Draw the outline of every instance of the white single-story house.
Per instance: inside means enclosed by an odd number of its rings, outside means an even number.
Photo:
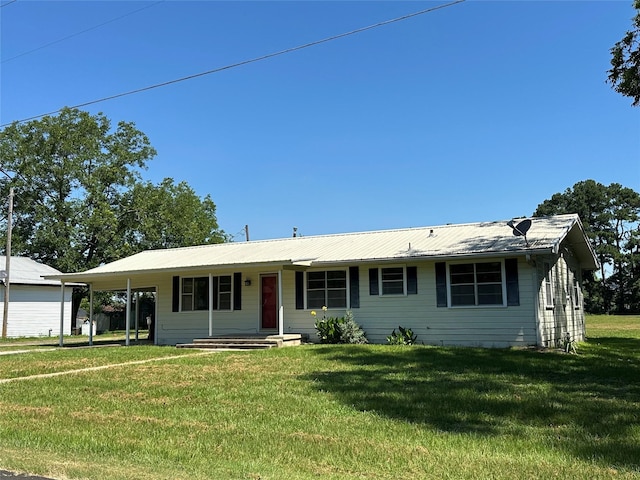
[[[6,332],[8,337],[56,336],[60,333],[61,308],[64,308],[64,317],[63,334],[71,334],[72,293],[74,284],[68,283],[61,289],[61,280],[53,279],[45,279],[44,276],[58,276],[62,273],[53,268],[25,257],[11,256],[9,264],[9,299]],[[0,256],[0,271],[2,271],[2,288],[0,292],[0,303],[3,307],[6,291],[6,256]],[[4,308],[0,308],[0,319],[4,320]]]
[[[341,316],[350,309],[371,342],[382,343],[399,326],[412,329],[423,344],[499,347],[512,346],[554,346],[568,332],[574,340],[583,340],[585,332],[581,272],[598,268],[598,262],[577,215],[560,215],[517,222],[501,221],[229,243],[182,248],[146,251],[84,272],[51,276],[57,280],[88,283],[94,290],[127,290],[129,302],[133,291],[156,291],[155,344],[172,345],[208,336],[252,334],[307,334],[312,341],[317,339],[312,311],[327,306],[327,316]]]

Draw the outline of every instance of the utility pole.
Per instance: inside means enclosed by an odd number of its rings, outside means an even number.
[[[11,186],[9,196],[9,205],[7,221],[7,235],[5,269],[6,276],[4,279],[4,284],[5,288],[3,316],[2,331],[2,338],[6,338],[7,336],[8,315],[10,287],[10,270],[11,248],[12,222],[14,189]]]
[[[248,242],[250,240],[249,237],[249,226],[247,225],[245,225],[245,233],[246,241]]]

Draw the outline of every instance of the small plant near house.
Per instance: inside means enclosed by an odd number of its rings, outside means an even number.
[[[364,344],[368,343],[365,333],[360,326],[355,320],[352,312],[348,310],[343,318],[344,322],[340,324],[341,334],[341,343],[354,344]]]
[[[406,329],[401,326],[398,327],[398,332],[394,329],[391,335],[387,336],[387,340],[389,344],[394,345],[412,345],[416,343],[417,337],[410,328],[406,328]]]
[[[347,311],[344,317],[326,317],[327,307],[323,305],[323,318],[315,320],[315,327],[320,338],[320,342],[326,344],[341,344],[339,343],[361,344],[368,343],[364,332],[354,319],[352,311]],[[317,317],[317,312],[313,311],[310,313],[314,318]]]
[[[571,338],[571,334],[567,331],[562,337],[562,338],[558,340],[558,346],[563,349],[565,353],[570,353],[577,354],[576,345],[576,341]]]

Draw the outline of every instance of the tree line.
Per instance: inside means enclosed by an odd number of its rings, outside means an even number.
[[[591,313],[640,313],[640,193],[616,183],[606,186],[593,180],[585,180],[577,183],[563,192],[555,194],[537,207],[534,216],[542,216],[569,213],[578,213],[600,264],[600,269],[596,272],[585,272],[584,286],[585,292],[585,309]]]

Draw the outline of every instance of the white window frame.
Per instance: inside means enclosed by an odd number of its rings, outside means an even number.
[[[543,284],[544,303],[546,309],[553,309],[555,305],[555,298],[553,282],[553,268],[550,262],[543,262],[544,277]]]
[[[217,308],[212,309],[216,311],[233,311],[233,275],[217,275],[212,277],[206,276],[186,276],[180,278],[180,312],[184,313],[205,312],[210,310],[212,306],[209,303],[209,290],[210,288],[209,281],[213,281],[216,277],[218,281],[218,287],[217,291],[214,291],[214,295],[217,295]],[[196,279],[207,279],[206,299],[207,307],[203,309],[195,309],[194,300],[195,302],[195,283]],[[230,287],[230,291],[220,292],[220,279],[229,277]],[[229,299],[229,308],[220,309],[221,303],[221,299],[223,295],[228,295]],[[185,293],[184,288],[185,280],[191,280],[192,284],[192,291]],[[185,309],[185,303],[184,301],[186,296],[191,296],[191,309]]]
[[[379,296],[384,297],[392,297],[407,296],[407,278],[406,265],[386,265],[382,267],[378,267],[378,288]],[[385,282],[384,278],[383,270],[390,270],[393,269],[402,269],[402,293],[384,293],[384,288]]]
[[[315,270],[306,271],[304,278],[304,299],[305,305],[308,310],[319,309],[323,307],[327,307],[327,309],[350,309],[350,281],[348,269],[339,268],[337,269]],[[345,306],[332,306],[328,305],[329,295],[329,291],[343,290],[340,288],[332,288],[328,287],[328,280],[327,276],[328,272],[344,272],[345,286],[344,290],[345,294]],[[324,291],[324,304],[319,306],[309,306],[309,274],[317,274],[319,273],[324,273],[324,280],[325,284],[322,290]],[[314,291],[321,289],[312,289]]]
[[[496,259],[492,260],[447,262],[447,299],[449,308],[498,308],[507,307],[507,291],[505,265],[504,259]],[[501,289],[502,303],[488,304],[478,304],[479,297],[478,290],[478,285],[489,284],[497,284],[497,282],[477,282],[477,264],[483,264],[486,263],[500,263],[500,269],[501,281],[500,279]],[[451,273],[451,267],[456,265],[473,265],[474,269],[473,273],[474,277],[474,304],[462,305],[453,305],[453,299],[452,289],[456,284],[452,284]]]
[[[581,292],[581,288],[580,283],[578,279],[574,277],[573,282],[573,287],[572,285],[573,290],[574,300],[574,309],[578,311],[581,307],[582,303]]]

